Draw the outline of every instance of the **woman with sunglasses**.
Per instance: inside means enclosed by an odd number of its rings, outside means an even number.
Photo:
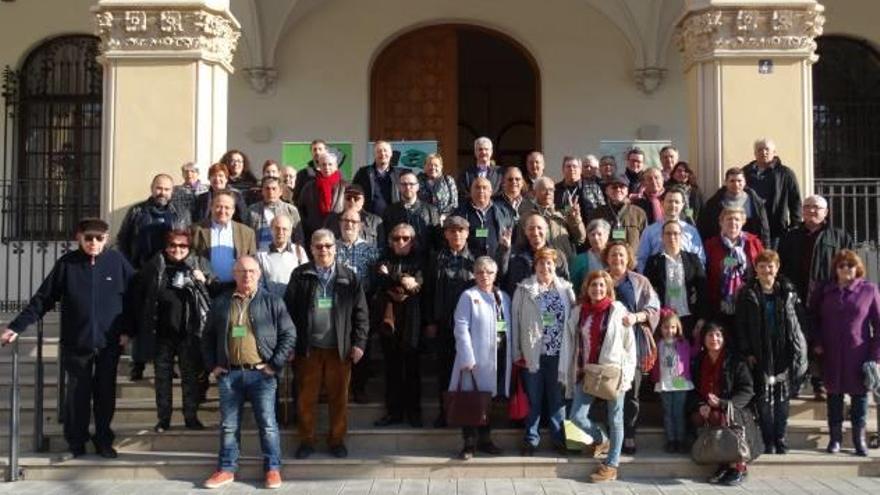
[[[386,386],[385,399],[387,414],[375,422],[375,426],[387,426],[399,423],[406,419],[412,427],[421,427],[421,384],[419,348],[422,322],[421,306],[422,272],[422,258],[415,249],[415,231],[410,224],[401,223],[393,227],[388,238],[389,246],[387,255],[376,264],[376,294],[371,314],[373,321],[372,328],[379,328],[385,364]]]
[[[848,394],[850,398],[850,417],[855,455],[868,456],[866,440],[867,399],[863,368],[864,364],[869,361],[880,362],[880,292],[875,284],[865,280],[865,264],[853,250],[843,249],[835,257],[832,264],[836,273],[833,278],[813,292],[810,306],[813,310],[814,353],[823,359],[823,377],[827,391],[827,410],[830,440],[826,449],[827,453],[838,453],[841,447],[844,404],[843,395]]]
[[[205,428],[196,416],[200,399],[207,383],[201,356],[201,336],[210,303],[206,284],[210,276],[210,265],[208,261],[198,256],[190,249],[191,239],[190,233],[185,230],[172,230],[166,236],[166,247],[147,262],[138,275],[135,288],[136,300],[140,303],[136,320],[137,339],[140,343],[138,349],[143,355],[132,357],[144,361],[155,359],[155,390],[158,421],[154,429],[159,434],[169,429],[172,412],[172,383],[175,355],[179,363],[182,381],[183,412],[186,428],[200,430]]]

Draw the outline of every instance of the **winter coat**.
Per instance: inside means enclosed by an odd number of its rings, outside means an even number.
[[[511,293],[515,293],[518,284],[534,274],[534,253],[530,246],[527,245],[517,249],[508,256],[500,260],[499,265],[499,277],[502,281],[500,285],[505,292]],[[556,252],[556,277],[566,280],[570,278],[567,261],[562,252],[558,249],[554,248]],[[545,247],[552,247],[545,244]]]
[[[812,252],[806,252],[808,232],[803,223],[791,228],[782,235],[778,247],[781,264],[780,270],[796,287],[801,300],[805,302],[809,300],[810,283],[822,283],[835,277],[833,258],[842,249],[853,249],[853,239],[849,234],[840,229],[832,227],[826,223],[821,228],[814,241]],[[804,270],[804,256],[810,256],[809,271]]]
[[[721,187],[706,203],[698,218],[697,225],[702,239],[709,239],[720,234],[720,226],[719,219],[724,207],[722,201],[726,193],[726,187]],[[769,246],[771,235],[766,211],[763,205],[763,200],[751,189],[746,187],[745,192],[749,197],[751,205],[752,214],[746,221],[742,229],[759,237],[764,246]]]
[[[412,349],[418,349],[423,322],[422,295],[423,277],[422,258],[413,252],[403,257],[392,253],[376,262],[376,292],[370,313],[372,328],[382,328],[387,304],[392,304],[395,324],[394,336]],[[400,281],[406,275],[414,278],[418,288],[411,292],[405,291]],[[407,294],[406,300],[397,303],[389,296],[389,291]],[[383,266],[388,268],[388,274],[383,273],[378,269]]]
[[[813,341],[823,349],[822,360],[823,379],[829,393],[866,394],[862,365],[869,360],[880,362],[880,291],[876,285],[863,279],[858,279],[847,287],[840,288],[835,280],[827,282],[814,291],[811,301],[812,317],[811,330],[813,334]]]
[[[322,214],[318,205],[318,192],[316,186],[316,180],[314,179],[304,185],[298,196],[296,205],[302,219],[302,226],[305,242],[310,245],[312,233],[317,230],[323,227],[330,213],[341,213],[344,208],[344,190],[348,184],[344,179],[340,179],[334,187],[332,191],[332,197],[328,214]]]
[[[630,389],[636,372],[637,362],[637,352],[634,334],[631,328],[623,325],[622,319],[624,315],[628,313],[622,303],[616,301],[611,304],[608,315],[602,324],[605,328],[605,334],[598,360],[598,364],[619,366],[623,375],[623,386],[620,393],[624,393]],[[566,398],[572,398],[574,393],[574,387],[581,386],[576,381],[576,361],[580,320],[581,305],[576,305],[572,309],[564,330],[558,370],[559,381],[564,388]],[[588,353],[590,344],[585,347]]]
[[[790,385],[792,391],[797,391],[807,370],[807,347],[801,324],[802,312],[800,300],[793,285],[783,277],[779,277],[774,287],[774,295],[776,299],[775,320],[783,340],[781,345],[775,348],[767,331],[762,289],[759,282],[755,277],[738,293],[736,305],[736,330],[734,334],[738,351],[743,358],[754,356],[757,362],[753,370],[754,385],[756,390],[761,391],[766,386],[768,377],[773,376],[778,380],[786,380]]]
[[[705,244],[707,262],[706,277],[707,275],[708,310],[710,316],[720,312],[721,300],[721,286],[723,275],[723,264],[727,251],[719,235],[707,240]],[[745,256],[748,261],[748,270],[745,278],[748,279],[754,271],[754,260],[764,249],[762,242],[754,235],[747,232],[741,232],[745,238],[744,245]]]
[[[189,227],[191,221],[190,212],[179,210],[179,203],[172,202],[160,210],[156,206],[152,198],[134,205],[128,210],[121,224],[117,237],[117,246],[120,251],[136,269],[140,269],[152,256],[163,249],[165,244],[165,234],[172,229],[184,229]],[[161,218],[155,218],[152,213],[161,214]]]
[[[107,249],[93,259],[79,248],[59,258],[28,304],[7,327],[19,334],[38,321],[60,301],[60,343],[62,347],[80,351],[92,351],[110,345],[116,345],[121,334],[132,335],[134,331],[132,320],[133,302],[130,284],[135,274],[134,269],[119,251]]]
[[[505,230],[512,230],[515,226],[515,221],[509,209],[491,201],[485,214],[477,211],[472,202],[468,201],[460,205],[453,215],[457,215],[467,220],[469,224],[468,247],[475,257],[486,255],[496,257],[499,247],[499,241]],[[488,228],[490,235],[482,238],[477,236],[477,229]]]
[[[281,372],[296,343],[297,333],[283,300],[262,288],[258,288],[248,307],[249,320],[255,337],[257,349],[261,359],[277,373]],[[215,299],[208,315],[202,340],[202,349],[206,370],[212,370],[217,366],[229,368],[228,344],[230,309],[233,297],[233,290],[227,290]]]
[[[347,359],[353,346],[365,350],[369,327],[368,309],[363,289],[354,272],[337,261],[335,268],[335,285],[333,291],[332,314],[333,322],[337,337],[337,343],[340,360]],[[317,292],[320,284],[316,267],[313,261],[296,268],[292,274],[284,299],[296,328],[297,335],[296,352],[298,356],[308,355],[310,348],[310,336],[317,300]]]
[[[418,174],[419,187],[418,196],[420,200],[436,207],[441,216],[451,214],[459,205],[458,201],[459,197],[455,180],[452,176],[444,175],[434,181],[433,185],[429,184],[428,178],[423,171]]]
[[[402,201],[391,205],[384,211],[382,223],[386,233],[390,233],[395,226],[401,223],[406,223],[413,227],[416,237],[416,250],[424,256],[433,246],[438,246],[442,244],[440,229],[440,216],[438,210],[433,206],[416,199],[413,205],[409,208],[405,207]],[[386,245],[387,239],[379,244],[380,247]]]
[[[621,228],[625,231],[625,240],[635,253],[638,251],[642,231],[647,227],[647,215],[643,209],[631,203],[627,203],[618,210],[610,204],[598,207],[590,217],[590,221],[600,218],[606,220],[611,226],[613,235],[614,229]],[[610,235],[608,240],[615,240]]]
[[[458,189],[459,199],[459,204],[464,204],[469,201],[471,184],[479,175],[478,166],[472,165],[461,171],[456,181],[456,185]],[[490,165],[485,176],[491,184],[493,195],[499,193],[501,189],[501,182],[503,173],[499,166]]]
[[[543,208],[532,202],[533,209],[523,215],[520,219],[517,231],[516,242],[518,246],[524,246],[528,244],[526,233],[526,223],[532,214],[539,214],[547,221],[549,228],[546,234],[546,240],[547,244],[561,251],[567,260],[574,255],[579,247],[583,245],[586,240],[586,229],[581,217],[577,215],[565,215],[562,211],[551,208]]]
[[[363,189],[365,202],[363,209],[372,213],[381,215],[383,211],[376,211],[376,206],[373,202],[373,192],[380,187],[377,176],[378,174],[375,163],[359,168],[352,179],[352,183],[358,185]],[[390,188],[391,196],[385,207],[400,201],[399,188],[399,179],[402,171],[399,167],[389,166],[388,175],[390,182]]]
[[[706,274],[702,263],[696,254],[682,251],[680,252],[684,275],[684,287],[690,313],[698,318],[708,318],[708,304],[706,291],[707,283]],[[661,305],[666,305],[667,258],[663,251],[648,257],[643,274],[648,278],[657,294]]]
[[[764,448],[762,436],[756,420],[756,414],[753,400],[755,396],[752,377],[747,365],[739,356],[731,352],[724,352],[721,376],[720,411],[726,412],[729,402],[733,408],[735,423],[743,426],[750,449],[751,456],[749,462],[756,460],[763,452]],[[709,359],[704,350],[694,358],[691,364],[692,381],[695,389],[689,393],[686,406],[688,418],[698,411],[699,407],[706,404],[698,393],[701,376],[701,364],[703,359]]]
[[[763,198],[771,237],[777,240],[787,228],[802,221],[802,205],[801,196],[796,176],[790,168],[782,164],[781,160],[777,156],[771,164],[772,184],[773,197]],[[747,184],[751,187],[756,180],[759,168],[755,160],[743,167]]]
[[[511,305],[509,295],[497,289],[491,294],[474,287],[463,292],[459,299],[454,312],[454,331],[456,354],[450,378],[449,391],[458,390],[461,377],[465,378],[461,386],[462,390],[472,390],[472,380],[467,376],[468,372],[460,373],[465,366],[477,365],[473,373],[479,390],[491,392],[493,396],[508,396],[511,367]],[[497,348],[498,336],[496,320],[496,296],[499,300],[508,330],[503,334],[507,344],[506,363],[497,363]],[[497,390],[498,365],[503,365],[505,370],[504,390]]]
[[[425,320],[426,324],[436,324],[438,328],[438,337],[444,340],[452,339],[453,315],[462,293],[474,284],[474,263],[475,259],[465,245],[462,252],[456,255],[447,247],[430,257],[428,263],[428,269],[425,273],[424,279],[425,285],[423,299],[426,311]]]
[[[134,362],[143,362],[152,361],[155,357],[158,326],[158,302],[159,292],[167,285],[167,263],[164,252],[159,252],[148,261],[137,275],[133,284],[134,299],[138,304],[134,321],[136,334],[132,346],[132,357]],[[192,253],[183,261],[187,268],[187,278],[180,296],[184,298],[184,318],[186,322],[185,335],[197,342],[201,337],[211,304],[211,300],[206,284],[191,278],[192,270],[201,270],[209,282],[211,277],[210,264],[206,259]]]
[[[511,352],[514,362],[523,357],[526,366],[531,373],[538,372],[543,346],[543,338],[544,332],[540,304],[538,300],[540,290],[537,276],[533,275],[519,284],[513,297],[512,316],[512,347]],[[553,284],[563,303],[564,312],[563,329],[571,316],[571,308],[576,302],[576,298],[570,282],[555,276]]]

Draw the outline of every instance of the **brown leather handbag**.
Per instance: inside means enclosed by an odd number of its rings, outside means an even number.
[[[444,392],[443,399],[447,422],[448,426],[461,427],[473,427],[484,426],[489,423],[489,415],[491,400],[491,393],[479,391],[473,372],[467,371],[472,381],[473,391],[462,391],[465,370],[461,370],[457,390]]]
[[[623,376],[622,369],[616,365],[598,364],[586,364],[584,371],[585,371],[582,383],[584,393],[605,400],[614,400],[619,396],[623,388]]]

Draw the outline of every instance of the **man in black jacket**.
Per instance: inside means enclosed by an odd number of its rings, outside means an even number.
[[[758,236],[765,246],[769,246],[771,234],[765,209],[764,202],[756,192],[747,186],[743,169],[736,167],[732,167],[725,172],[725,183],[706,203],[700,213],[697,225],[701,238],[707,240],[719,235],[720,231],[719,217],[724,208],[741,208],[745,210],[747,218],[743,230]]]
[[[303,188],[306,184],[314,179],[317,172],[318,157],[327,152],[327,145],[325,141],[321,139],[315,139],[310,144],[310,150],[312,158],[305,167],[297,172],[294,187],[291,196],[291,203],[297,204],[299,196]]]
[[[95,218],[85,218],[78,223],[76,237],[80,248],[59,258],[52,270],[25,308],[9,325],[0,338],[0,342],[5,345],[15,340],[19,334],[38,321],[60,301],[61,305],[61,323],[60,344],[61,362],[68,379],[64,403],[64,437],[73,456],[78,457],[85,453],[85,445],[89,438],[89,426],[93,409],[95,417],[95,434],[92,441],[98,454],[106,458],[114,458],[118,455],[112,446],[114,434],[110,427],[115,410],[115,399],[117,368],[121,347],[126,344],[131,333],[129,286],[134,273],[132,266],[118,251],[106,249],[109,227],[105,221]]]
[[[311,250],[313,261],[298,267],[293,272],[284,298],[297,329],[296,368],[299,390],[297,405],[300,445],[295,454],[298,459],[308,458],[314,451],[317,399],[322,387],[326,390],[330,419],[328,442],[331,454],[338,458],[346,457],[348,452],[344,442],[347,431],[348,392],[352,366],[364,356],[369,326],[368,310],[363,289],[354,272],[336,261],[336,243],[334,234],[326,229],[319,229],[311,236]]]
[[[436,207],[418,199],[418,192],[419,186],[416,174],[410,170],[403,170],[399,177],[400,201],[388,207],[384,213],[382,223],[386,230],[392,228],[400,223],[406,223],[412,226],[415,230],[417,242],[416,247],[418,254],[425,255],[431,247],[439,244],[440,215]],[[379,246],[386,240],[380,240]]]
[[[398,201],[400,197],[398,186],[400,170],[391,164],[392,154],[392,148],[389,142],[380,140],[374,144],[374,163],[360,168],[355,175],[352,182],[360,186],[365,193],[365,209],[369,212],[381,216],[389,205]]]
[[[472,182],[478,177],[483,177],[489,180],[492,186],[492,194],[497,194],[501,188],[501,172],[492,159],[493,153],[493,145],[491,140],[486,137],[479,137],[474,142],[474,148],[475,164],[462,170],[459,175],[456,183],[459,195],[459,203],[462,204],[467,201],[471,188]]]
[[[295,329],[282,299],[260,286],[261,271],[258,262],[252,256],[241,256],[234,265],[235,289],[222,294],[215,299],[207,318],[202,343],[205,365],[217,379],[220,394],[221,442],[218,469],[205,483],[205,488],[216,488],[232,482],[238,466],[238,454],[240,449],[241,410],[246,400],[251,402],[260,436],[267,488],[280,488],[281,449],[280,435],[275,412],[277,385],[276,375],[282,372],[296,342]]]
[[[117,246],[120,251],[136,269],[140,269],[143,264],[164,248],[164,240],[166,233],[175,228],[188,228],[191,222],[189,212],[179,211],[177,204],[171,202],[173,187],[173,180],[168,174],[157,174],[151,182],[151,196],[146,200],[132,206],[128,211],[122,222],[117,237]]]
[[[763,200],[770,231],[770,244],[764,244],[772,249],[776,248],[780,238],[788,227],[801,222],[801,196],[797,180],[792,170],[783,164],[777,155],[774,141],[765,138],[757,140],[754,145],[755,160],[743,167],[745,173],[747,185],[758,194]]]

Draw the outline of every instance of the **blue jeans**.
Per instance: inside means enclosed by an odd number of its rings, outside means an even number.
[[[558,380],[558,367],[559,357],[541,355],[538,371],[534,373],[524,370],[522,378],[529,401],[529,412],[525,425],[525,436],[524,441],[533,446],[537,446],[540,439],[539,428],[545,404],[549,415],[551,432],[554,442],[564,443],[563,423],[565,418],[565,408],[563,403],[562,388]]]
[[[217,379],[220,398],[221,426],[220,431],[220,445],[218,469],[223,471],[236,472],[240,450],[241,413],[243,404],[247,401],[251,402],[259,432],[263,460],[264,470],[279,470],[281,466],[281,456],[280,435],[275,412],[275,399],[277,387],[276,376],[270,376],[260,370],[231,370]]]
[[[623,423],[623,414],[625,394],[621,393],[615,400],[607,401],[607,415],[609,423],[610,447],[605,464],[612,467],[617,467],[623,443],[624,430]],[[608,438],[598,425],[589,418],[590,408],[595,398],[583,392],[581,385],[579,382],[574,388],[574,395],[570,420],[583,431],[593,437],[594,442],[603,442]]]
[[[660,393],[663,409],[663,418],[667,441],[674,442],[683,442],[685,439],[685,427],[686,427],[684,410],[688,391],[669,391]]]

